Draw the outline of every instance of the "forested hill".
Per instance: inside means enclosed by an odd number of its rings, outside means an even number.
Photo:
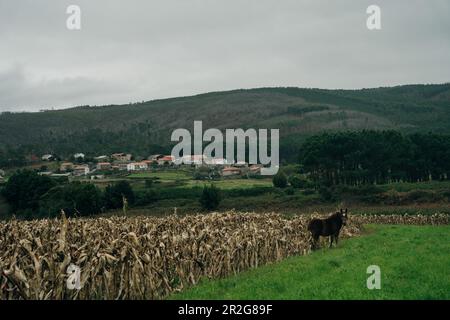
[[[43,111],[34,113],[4,113],[0,115],[0,149],[3,155],[14,152],[40,154],[50,152],[64,156],[76,152],[82,152],[92,155],[114,152],[130,152],[143,156],[156,152],[166,152],[170,150],[170,132],[176,128],[191,128],[194,120],[203,120],[204,128],[280,128],[283,155],[288,158],[297,153],[296,146],[308,135],[326,130],[396,129],[405,132],[423,132],[450,133],[450,83],[437,85],[412,85],[382,88],[355,90],[337,90],[286,88],[265,88],[208,93],[194,96],[151,101],[124,105],[116,105],[96,107],[84,106],[62,110]]]

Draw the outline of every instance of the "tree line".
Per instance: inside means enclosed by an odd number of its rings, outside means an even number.
[[[372,184],[379,184],[404,181],[409,182],[416,182],[432,180],[446,180],[450,178],[450,136],[446,135],[416,133],[407,135],[394,131],[362,131],[358,132],[325,133],[309,137],[302,146],[299,159],[304,172],[315,182],[321,185],[330,185],[345,184],[349,185]]]
[[[120,181],[107,186],[103,191],[92,183],[70,182],[61,182],[46,176],[42,176],[31,170],[19,170],[9,178],[1,193],[10,205],[12,213],[25,218],[48,217],[58,216],[63,209],[67,216],[86,216],[96,214],[111,209],[121,209],[125,198],[128,204],[133,204],[135,200],[135,195],[130,185],[127,181]]]
[[[92,183],[70,182],[39,175],[36,171],[28,170],[19,170],[11,176],[0,192],[9,204],[11,209],[11,213],[18,217],[27,219],[59,216],[62,209],[67,216],[86,216],[95,215],[108,210],[123,209],[125,214],[129,205],[144,206],[158,200],[158,195],[152,187],[152,183],[146,183],[146,190],[142,192],[135,192],[129,182],[125,180],[121,180],[107,186],[102,190]],[[199,203],[204,210],[216,210],[221,200],[221,190],[212,184],[209,186],[205,185],[199,196]],[[145,180],[150,182],[153,180]]]

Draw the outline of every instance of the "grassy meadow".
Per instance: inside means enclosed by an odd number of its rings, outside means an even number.
[[[336,249],[322,249],[305,256],[290,257],[281,262],[260,267],[221,280],[204,280],[198,285],[179,294],[172,295],[171,299],[450,299],[450,226],[368,225],[364,236],[342,240]],[[365,272],[369,265],[378,265],[381,270],[381,290],[368,290],[365,284],[370,275]]]
[[[205,185],[213,184],[221,190],[223,196],[217,211],[225,211],[233,209],[247,211],[274,211],[286,214],[296,214],[300,212],[330,212],[343,203],[350,207],[353,213],[382,214],[426,214],[438,212],[450,213],[448,202],[450,195],[450,181],[440,181],[409,183],[394,183],[375,186],[371,189],[345,188],[332,190],[333,199],[324,199],[317,189],[286,188],[282,189],[273,187],[272,180],[264,178],[252,178],[232,177],[215,180],[195,180],[190,171],[161,170],[152,172],[138,173],[125,177],[132,185],[133,189],[142,194],[151,193],[151,200],[133,209],[138,214],[161,214],[172,213],[176,206],[179,214],[203,211],[198,201]],[[153,181],[150,187],[145,182],[149,180]]]

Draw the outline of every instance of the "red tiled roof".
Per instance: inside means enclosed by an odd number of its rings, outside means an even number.
[[[158,160],[167,161],[172,161],[173,159],[173,157],[171,156],[165,156],[163,157],[158,159]]]

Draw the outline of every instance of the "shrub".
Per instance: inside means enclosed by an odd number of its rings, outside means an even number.
[[[77,182],[58,186],[53,188],[41,198],[40,213],[41,216],[58,216],[62,209],[69,216],[79,215],[80,216],[85,216],[93,214],[97,214],[101,211],[102,203],[101,191],[94,184],[84,184]]]
[[[138,206],[143,206],[151,204],[155,202],[159,199],[159,192],[158,192],[154,189],[149,189],[151,190],[146,190],[137,194],[136,193],[136,197],[135,204]]]
[[[333,193],[331,188],[325,187],[320,187],[319,190],[319,194],[322,200],[326,201],[330,201],[334,200],[334,198]]]
[[[222,192],[228,197],[246,197],[259,196],[273,191],[273,187],[271,186],[253,186],[255,187],[241,188],[236,188],[225,190]]]
[[[116,183],[112,185],[108,185],[105,190],[104,195],[104,199],[105,207],[109,209],[113,209],[122,208],[123,204],[123,197],[125,197],[130,205],[134,204],[135,200],[135,196],[131,186],[128,181],[123,180]]]
[[[407,192],[406,198],[407,200],[415,202],[421,202],[423,203],[430,202],[428,203],[437,202],[444,200],[444,196],[441,194],[437,193],[433,191],[421,190],[415,190],[408,193]]]
[[[315,193],[316,192],[315,189],[307,189],[303,190],[302,194],[305,195],[311,195]]]
[[[289,177],[289,181],[288,179],[290,185],[295,188],[305,188],[312,187],[312,183],[306,179],[298,175],[293,175]]]
[[[221,195],[220,190],[216,186],[212,185],[209,187],[205,185],[200,199],[200,203],[203,209],[208,210],[214,210],[219,206],[221,199]]]
[[[288,187],[287,189],[286,187],[285,194],[288,195],[294,195],[295,193],[295,189],[292,187]]]
[[[153,180],[151,179],[146,179],[145,182],[145,188],[151,188],[153,185]]]
[[[15,213],[29,209],[37,212],[39,209],[39,199],[57,184],[49,177],[38,175],[36,172],[28,170],[22,170],[17,172],[10,177],[2,191],[3,196],[11,206],[13,212]]]
[[[278,188],[285,188],[287,185],[287,179],[286,175],[282,172],[278,172],[273,178],[273,185]]]

